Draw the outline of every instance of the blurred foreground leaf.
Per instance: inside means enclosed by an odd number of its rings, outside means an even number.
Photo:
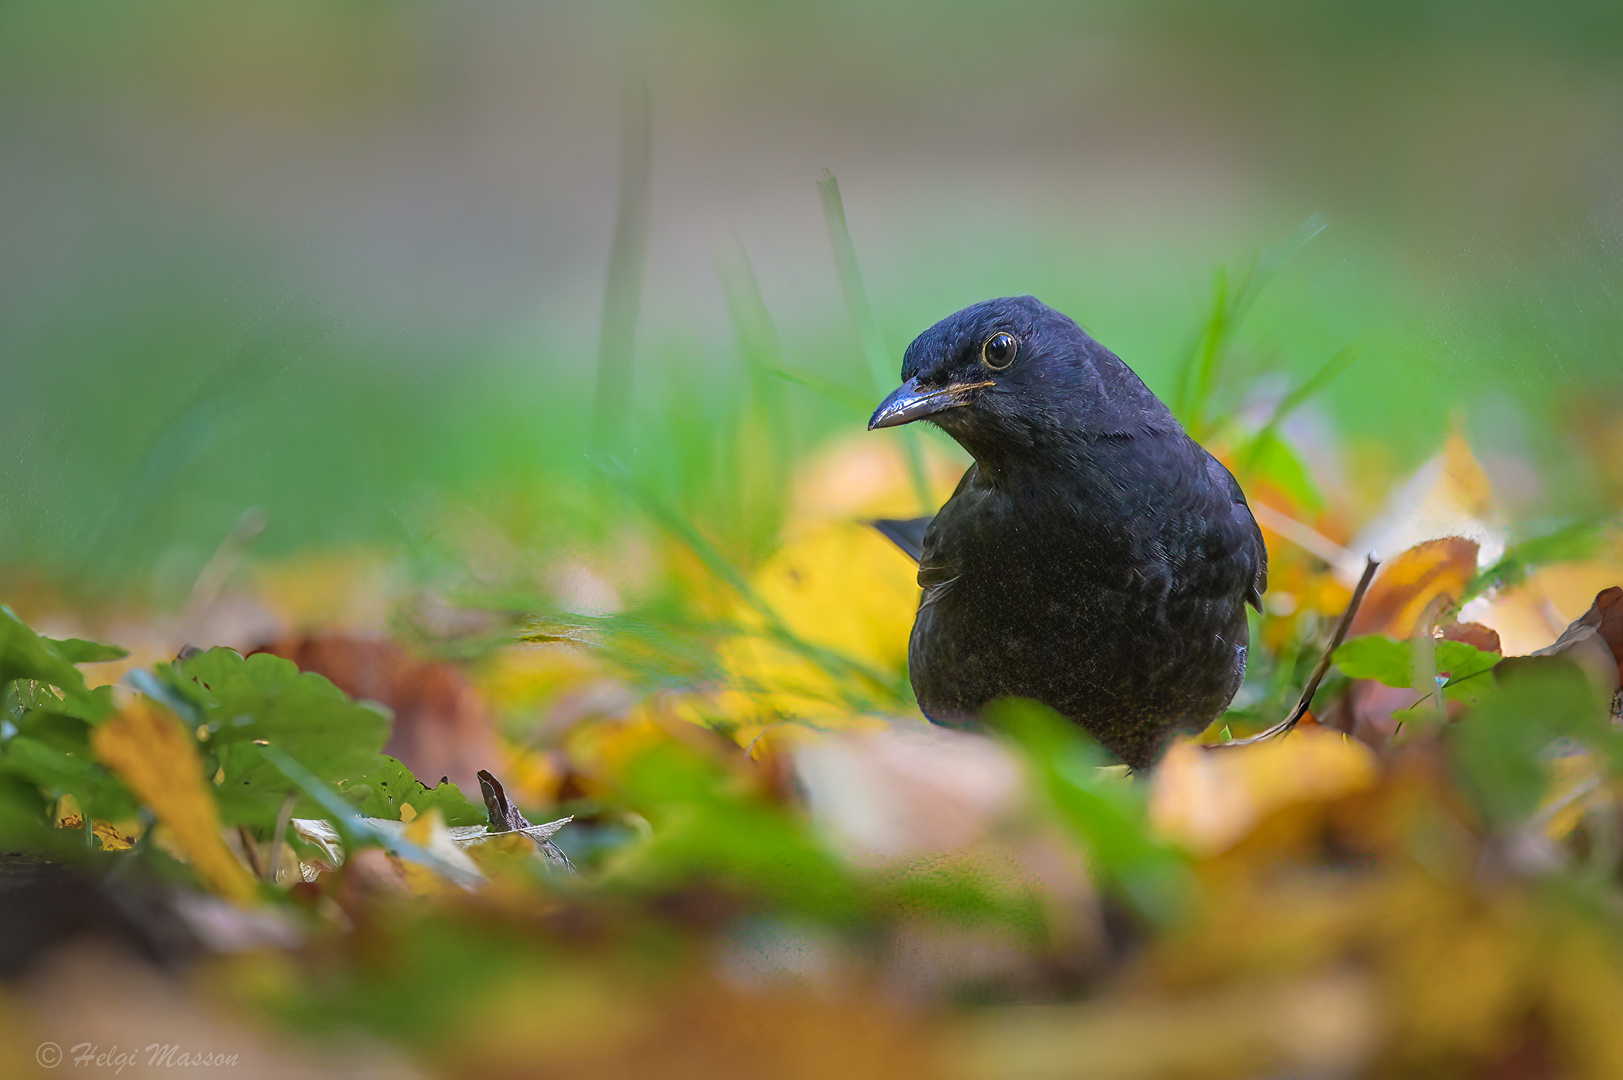
[[[1468,719],[1449,728],[1449,739],[1460,784],[1489,823],[1503,827],[1525,819],[1541,801],[1550,779],[1549,755],[1558,751],[1554,741],[1565,736],[1600,752],[1614,770],[1623,762],[1623,736],[1608,722],[1605,702],[1578,665],[1554,658],[1520,668],[1503,682],[1499,692],[1484,699]]]
[[[204,775],[195,742],[172,713],[147,700],[138,698],[95,731],[91,739],[96,756],[122,776],[131,789],[168,829],[202,881],[216,893],[241,903],[254,898],[258,889],[251,876],[221,838],[219,813]]]
[[[993,707],[987,719],[990,726],[1008,736],[1016,745],[1062,821],[1082,841],[1104,878],[1129,898],[1140,913],[1153,921],[1170,921],[1188,902],[1191,883],[1178,852],[1152,836],[1147,827],[1147,798],[1143,787],[1110,768],[1107,754],[1079,728],[1043,705],[1012,698]]]

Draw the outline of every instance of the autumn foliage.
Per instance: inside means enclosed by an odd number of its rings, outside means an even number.
[[[21,1061],[72,1021],[107,1043],[143,1038],[117,1007],[92,1023],[66,1001],[145,993],[164,1016],[207,1006],[191,1030],[244,1047],[271,1073],[365,1036],[416,1067],[451,1076],[1253,1076],[1257,1075],[1612,1076],[1623,1074],[1623,926],[1618,923],[1623,737],[1617,726],[1623,591],[1579,591],[1623,567],[1614,539],[1596,530],[1576,558],[1542,562],[1478,529],[1456,485],[1470,453],[1461,442],[1414,514],[1458,514],[1460,534],[1421,542],[1386,559],[1307,718],[1287,737],[1228,747],[1281,715],[1350,595],[1336,566],[1268,530],[1276,571],[1249,690],[1210,732],[1176,744],[1152,773],[1126,776],[1073,728],[1031,703],[1008,702],[977,733],[932,729],[911,713],[904,649],[914,596],[909,565],[860,519],[907,501],[904,472],[885,449],[837,449],[804,470],[777,547],[744,573],[702,535],[673,523],[643,554],[697,600],[687,633],[714,652],[684,660],[644,622],[559,615],[478,624],[459,661],[342,629],[303,638],[211,649],[140,663],[116,647],[40,636],[7,610],[0,645],[8,714],[0,747],[0,824],[30,945],[8,951],[14,981],[2,1048]],[[1261,477],[1264,523],[1312,517]],[[103,898],[75,927],[41,918],[64,895]],[[135,896],[154,913],[134,922],[105,915]],[[577,569],[638,587],[603,562]],[[154,977],[137,954],[185,975]],[[1549,609],[1577,615],[1565,629],[1547,624]]]

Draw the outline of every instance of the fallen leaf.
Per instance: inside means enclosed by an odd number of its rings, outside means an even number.
[[[1457,536],[1425,541],[1386,562],[1371,586],[1349,630],[1350,637],[1381,633],[1401,640],[1413,636],[1418,623],[1432,605],[1441,598],[1447,602],[1457,600],[1477,572],[1478,544],[1473,540]]]
[[[1149,806],[1149,823],[1156,834],[1198,855],[1211,855],[1234,844],[1268,813],[1290,804],[1332,799],[1371,787],[1377,778],[1376,758],[1366,746],[1337,732],[1316,728],[1299,728],[1288,736],[1249,746],[1213,752],[1186,738],[1175,742],[1156,771]]]
[[[127,785],[168,829],[203,882],[214,891],[234,901],[248,902],[257,895],[257,887],[252,877],[221,837],[221,825],[213,794],[202,773],[202,763],[189,732],[174,714],[145,698],[136,698],[91,734],[91,746],[97,758],[120,775]]]
[[[476,770],[496,759],[497,751],[488,709],[462,672],[450,663],[419,658],[397,643],[385,639],[339,634],[323,634],[266,643],[252,652],[269,652],[293,661],[301,671],[318,672],[351,697],[383,703],[395,717],[384,752],[398,759],[417,776],[429,778],[447,776],[466,793],[477,789]]]
[[[1354,552],[1406,550],[1442,537],[1461,538],[1473,544],[1473,560],[1478,546],[1489,562],[1496,561],[1505,550],[1505,539],[1488,478],[1464,437],[1457,432],[1448,437],[1441,452],[1420,467],[1413,476],[1388,496],[1385,510],[1361,531],[1349,546]]]
[[[744,631],[722,645],[720,657],[737,695],[722,704],[723,710],[739,712],[741,719],[764,716],[849,722],[850,701],[887,694],[874,679],[900,683],[905,677],[907,643],[918,599],[914,568],[883,536],[865,524],[851,522],[812,528],[773,557],[751,583],[759,596],[799,644],[782,640],[756,611],[742,605],[736,615]],[[808,650],[825,650],[827,657],[815,656]]]
[[[829,830],[838,847],[860,863],[879,864],[922,853],[959,850],[987,835],[1018,804],[1021,781],[1020,766],[1002,743],[982,735],[899,722],[882,731],[822,733],[822,737],[802,739],[793,749],[794,766],[814,818]]]
[[[1588,666],[1604,667],[1608,653],[1614,669],[1612,686],[1615,690],[1623,680],[1623,587],[1611,586],[1598,593],[1587,612],[1572,622],[1553,644],[1535,652],[1533,656],[1550,656],[1571,653],[1588,659]]]
[[[433,807],[404,826],[401,838],[428,854],[428,858],[408,858],[396,852],[405,879],[415,893],[425,896],[440,895],[451,885],[470,890],[484,880],[484,875],[452,837],[439,808]]]

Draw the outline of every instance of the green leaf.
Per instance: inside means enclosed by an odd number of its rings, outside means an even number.
[[[358,813],[335,792],[296,760],[275,746],[255,747],[263,757],[267,765],[281,772],[305,797],[318,814],[332,823],[346,852],[352,853],[362,847],[381,846],[400,857],[432,868],[454,882],[468,886],[480,878],[479,871],[464,857],[449,859],[434,851],[407,840],[402,827],[390,820],[365,817]]]
[[[1413,645],[1380,635],[1370,635],[1349,640],[1337,649],[1334,658],[1337,665],[1348,678],[1374,680],[1389,686],[1405,688],[1413,687],[1415,679]],[[1479,650],[1467,643],[1449,640],[1436,640],[1435,646],[1437,672],[1449,675],[1444,696],[1454,697],[1448,689],[1490,671],[1501,659],[1500,654]]]
[[[78,664],[104,662],[123,659],[129,656],[129,651],[119,646],[76,638],[62,639],[41,638],[55,648],[57,652],[71,663]]]
[[[472,804],[455,784],[445,781],[431,788],[424,784],[404,765],[392,757],[382,756],[377,767],[363,776],[338,784],[339,791],[363,816],[393,820],[401,819],[401,804],[409,804],[418,815],[436,807],[440,809],[448,826],[487,824],[489,816],[483,806]]]
[[[118,778],[92,757],[87,747],[74,751],[65,751],[63,744],[18,734],[6,741],[0,763],[5,772],[33,783],[52,800],[71,793],[88,816],[106,819],[128,817],[136,811],[137,802]]]
[[[18,680],[30,680],[55,687],[61,691],[69,709],[95,723],[111,714],[112,704],[108,694],[92,694],[74,663],[59,647],[62,643],[40,636],[25,624],[8,607],[0,606],[0,689]],[[77,647],[70,644],[70,652]]]
[[[38,785],[21,775],[0,768],[0,845],[7,852],[47,852],[71,846],[65,842],[63,832],[52,825],[49,818],[50,803]]]
[[[1553,659],[1546,663],[1531,664],[1504,679],[1499,692],[1486,699],[1464,720],[1448,729],[1454,767],[1462,789],[1468,794],[1490,824],[1504,827],[1526,819],[1537,807],[1549,782],[1544,757],[1552,741],[1566,735],[1604,752],[1615,765],[1623,755],[1622,737],[1607,722],[1605,704],[1577,664]]]
[[[298,787],[259,752],[261,745],[275,745],[325,783],[334,784],[368,774],[379,767],[381,749],[387,739],[390,719],[379,707],[355,702],[320,674],[301,673],[293,662],[270,654],[256,654],[245,659],[231,649],[216,648],[170,665],[160,665],[156,673],[166,702],[186,708],[208,734],[202,745],[218,778],[217,793],[223,819],[229,824],[272,825],[283,798]],[[314,812],[310,804],[303,804],[302,813]],[[150,683],[137,683],[145,691]]]
[[[1603,548],[1605,541],[1605,527],[1609,519],[1580,521],[1543,535],[1523,540],[1510,547],[1494,565],[1478,574],[1467,586],[1460,600],[1462,604],[1489,591],[1512,587],[1524,579],[1530,571],[1538,566],[1587,558]]]
[[[52,833],[47,816],[50,802],[71,793],[85,813],[94,817],[117,818],[134,813],[136,802],[118,777],[96,761],[88,745],[89,728],[113,714],[111,687],[89,689],[74,664],[123,655],[120,649],[75,639],[57,642],[36,633],[7,608],[0,607],[0,692],[8,725],[0,746],[0,787],[12,794],[4,837],[19,850],[42,851],[54,846],[39,839]],[[37,832],[22,819],[35,808],[41,810],[36,824],[48,832]]]
[[[1190,892],[1183,860],[1173,848],[1154,839],[1147,828],[1144,787],[1100,767],[1109,764],[1103,751],[1076,726],[1048,708],[1032,701],[1012,699],[994,705],[985,718],[990,726],[1012,738],[1066,826],[1085,843],[1107,879],[1147,917],[1164,922],[1174,918]]]

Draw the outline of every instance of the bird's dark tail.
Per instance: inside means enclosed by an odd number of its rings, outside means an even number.
[[[922,553],[925,533],[934,516],[928,516],[911,519],[875,519],[868,522],[917,563],[920,559]]]

